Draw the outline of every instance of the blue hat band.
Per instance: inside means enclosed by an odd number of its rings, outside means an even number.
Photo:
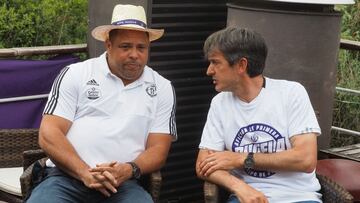
[[[125,19],[127,20],[123,20],[117,21],[112,23],[112,25],[127,25],[131,24],[132,25],[136,25],[140,26],[144,28],[146,28],[147,25],[143,22],[135,19]]]

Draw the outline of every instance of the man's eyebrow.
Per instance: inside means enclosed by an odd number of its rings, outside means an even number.
[[[139,43],[125,42],[121,42],[120,45],[134,45],[139,46],[140,45],[147,46],[147,43]]]

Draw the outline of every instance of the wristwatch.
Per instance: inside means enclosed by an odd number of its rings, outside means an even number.
[[[249,152],[245,160],[244,161],[244,168],[247,169],[254,169],[255,165],[254,154],[253,152]]]
[[[131,165],[132,169],[132,178],[134,179],[138,179],[136,180],[140,179],[141,175],[141,171],[140,169],[135,162],[126,162]]]

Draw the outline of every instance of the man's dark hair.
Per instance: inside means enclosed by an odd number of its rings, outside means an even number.
[[[264,68],[267,55],[267,47],[265,41],[262,36],[258,33],[252,30],[243,28],[235,27],[228,27],[210,35],[206,40],[203,49],[205,57],[207,59],[209,54],[213,51],[218,50],[223,54],[225,58],[231,66],[237,63],[242,58],[246,58],[248,62],[247,72],[250,77],[254,77],[259,75],[263,73]]]
[[[113,41],[113,40],[117,34],[120,30],[118,29],[113,29],[111,30],[110,30],[109,35],[109,39],[112,43]]]

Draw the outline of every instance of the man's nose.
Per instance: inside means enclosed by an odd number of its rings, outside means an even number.
[[[134,59],[138,58],[138,51],[135,47],[131,49],[129,55],[131,58],[136,58]]]
[[[210,76],[214,74],[214,70],[211,64],[209,64],[209,65],[206,72],[207,75]]]

